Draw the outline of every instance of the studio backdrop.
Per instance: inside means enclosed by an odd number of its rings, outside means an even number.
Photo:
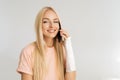
[[[45,6],[50,6],[54,8],[59,16],[62,24],[62,28],[68,31],[70,34],[72,38],[72,42],[75,58],[77,70],[77,80],[120,80],[120,0],[0,0],[0,80],[20,80],[20,75],[16,71],[18,65],[19,57],[22,48],[26,45],[35,40],[35,35],[34,24],[36,15],[41,8]]]

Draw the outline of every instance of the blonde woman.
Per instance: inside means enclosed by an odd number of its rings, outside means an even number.
[[[74,57],[71,44],[70,37],[67,32],[62,29],[61,28],[60,21],[57,14],[56,13],[53,8],[49,7],[44,7],[38,14],[36,17],[35,25],[36,33],[36,41],[29,44],[25,47],[22,50],[20,57],[19,64],[17,70],[21,75],[21,80],[75,80],[76,76],[76,70],[75,66]]]

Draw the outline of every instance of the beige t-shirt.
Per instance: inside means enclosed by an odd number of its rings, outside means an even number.
[[[30,44],[28,45],[24,48],[23,49],[20,55],[19,66],[18,64],[17,72],[22,73],[20,72],[26,73],[32,75],[33,75],[32,68],[33,70],[33,61],[34,63],[33,59],[34,61],[32,54],[32,53],[35,47],[33,46],[35,45]],[[57,74],[56,67],[56,62],[55,55],[56,55],[54,47],[50,47],[52,48],[47,48],[47,51],[45,55],[45,58],[48,65],[47,68],[48,66],[48,72],[46,76],[45,75],[45,80],[57,80],[57,76],[56,72]]]

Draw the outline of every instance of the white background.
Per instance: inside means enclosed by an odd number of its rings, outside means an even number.
[[[18,63],[19,55],[22,48],[31,42],[35,40],[34,22],[35,20],[36,15],[41,8],[45,6],[51,6],[55,9],[59,16],[61,20],[62,24],[62,28],[66,29],[70,34],[72,38],[72,42],[75,55],[76,64],[77,68],[77,80],[120,80],[120,0],[0,0],[0,80],[20,80],[20,76],[16,71],[16,70]]]

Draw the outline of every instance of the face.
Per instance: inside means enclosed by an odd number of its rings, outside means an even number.
[[[58,16],[55,14],[56,13],[50,10],[49,10],[46,12],[45,13],[43,16],[42,23],[42,29],[44,38],[49,38],[53,39],[57,34],[59,30],[59,21]]]

